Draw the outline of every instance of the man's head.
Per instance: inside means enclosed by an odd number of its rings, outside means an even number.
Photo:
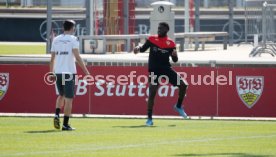
[[[163,37],[167,36],[167,32],[169,31],[169,25],[165,22],[161,22],[160,24],[159,22],[158,31],[158,35],[159,37]]]
[[[74,20],[65,20],[63,24],[64,31],[66,31],[72,33],[73,33],[75,28],[75,24],[76,24]]]

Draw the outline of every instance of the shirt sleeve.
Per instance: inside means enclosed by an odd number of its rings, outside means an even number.
[[[140,52],[144,52],[149,48],[151,44],[149,40],[146,40],[146,41],[142,47],[140,48]]]
[[[73,41],[73,49],[79,49],[79,42],[77,37],[75,37]]]

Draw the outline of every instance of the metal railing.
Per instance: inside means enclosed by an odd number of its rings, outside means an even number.
[[[264,2],[262,6],[262,32],[261,34],[262,40],[259,44],[258,46],[254,47],[250,54],[251,57],[259,56],[264,53],[267,53],[273,56],[275,56],[276,54],[276,26],[276,14],[275,16],[276,10],[276,4],[269,4],[266,2]]]
[[[262,7],[264,2],[268,2],[270,4],[276,4],[276,1],[274,0],[245,0],[244,12],[245,18],[245,41],[246,43],[254,41],[253,40],[254,35],[258,35],[260,37],[262,33],[262,23],[263,15],[262,11],[263,7]]]
[[[113,47],[117,45],[122,43],[118,41],[123,41],[125,45],[125,49],[124,47],[125,52],[130,52],[132,51],[131,47],[135,46],[132,44],[138,45],[138,44],[140,40],[144,40],[150,35],[148,34],[126,34],[124,35],[95,35],[93,36],[89,35],[79,36],[80,46],[80,52],[84,54],[85,40],[88,40],[91,48],[96,48],[97,46],[97,40],[102,40],[103,42],[103,48],[101,53],[106,53],[107,51],[106,46],[108,45],[112,45],[113,49],[112,51],[114,52],[115,48]],[[184,41],[187,40],[200,41],[202,45],[202,49],[204,50],[204,48],[205,42],[209,41],[210,37],[212,39],[210,40],[215,40],[216,37],[223,37],[223,49],[225,50],[227,49],[228,37],[228,33],[226,32],[192,32],[188,33],[176,33],[174,34],[176,41],[180,41],[180,51],[184,51]],[[198,51],[199,46],[195,44],[195,51]]]

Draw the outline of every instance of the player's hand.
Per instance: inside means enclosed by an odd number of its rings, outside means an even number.
[[[84,74],[86,75],[80,80],[78,80],[82,82],[86,85],[88,85],[88,83],[93,83],[94,80],[91,74],[89,72]]]
[[[86,81],[90,79],[91,79],[92,76],[91,75],[89,71],[86,71],[85,73],[85,77],[84,75],[83,80],[87,80]]]
[[[52,73],[51,75],[50,73],[49,80],[49,81],[54,82],[56,82],[56,75]]]
[[[177,56],[177,51],[174,49],[172,53],[172,57],[173,56],[177,57],[178,55]]]
[[[88,69],[85,73],[86,76],[90,75],[90,71],[89,73]]]
[[[91,75],[89,74],[87,75],[85,75],[82,80],[87,82],[89,80],[93,79]]]
[[[140,49],[140,46],[136,46],[134,49],[134,54],[135,54],[139,53]]]

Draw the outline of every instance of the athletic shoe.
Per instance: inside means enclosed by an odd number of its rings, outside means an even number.
[[[72,131],[76,129],[74,127],[73,129],[70,125],[66,126],[65,127],[63,124],[62,131]]]
[[[177,105],[175,105],[174,108],[175,111],[179,113],[179,115],[183,117],[185,120],[187,117],[187,115],[184,110],[183,107],[179,108],[178,109]]]
[[[54,120],[54,128],[59,129],[60,129],[60,122],[59,117],[55,117]]]
[[[153,124],[153,123],[152,119],[147,119],[146,124],[148,126],[152,126]]]

